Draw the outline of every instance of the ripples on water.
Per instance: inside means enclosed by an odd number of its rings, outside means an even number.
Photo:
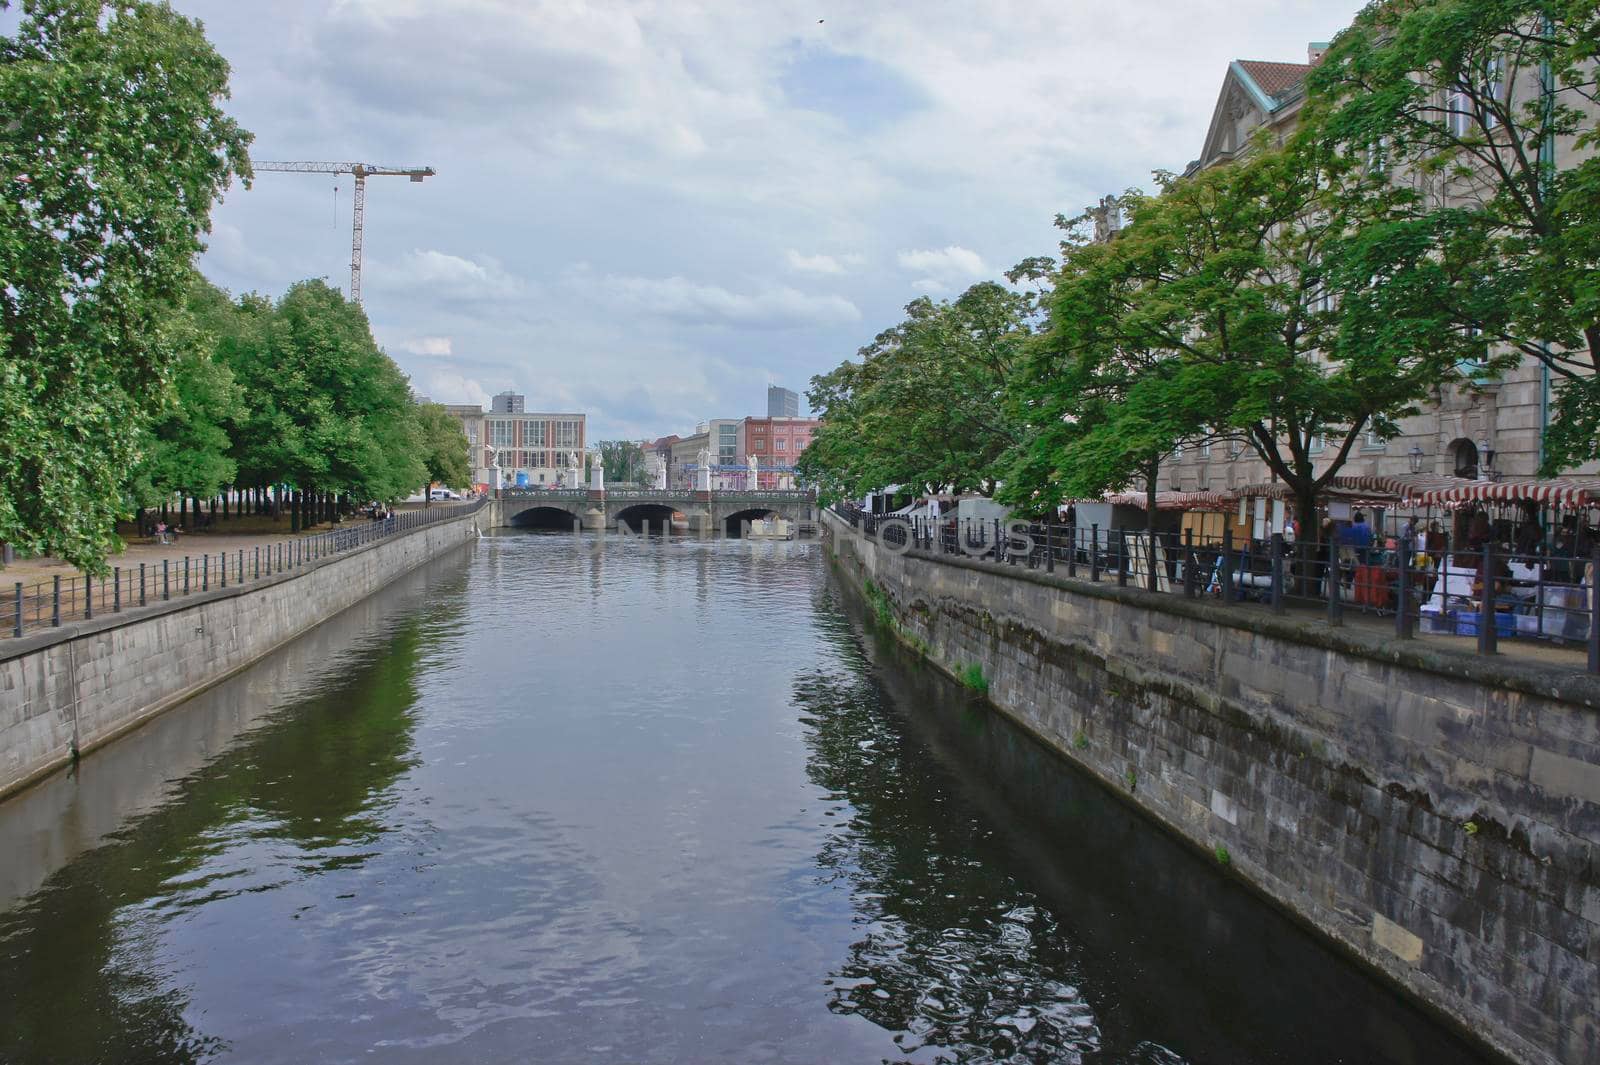
[[[1468,1061],[1470,1055],[1232,885],[894,647],[858,632],[814,545],[630,541],[506,534],[410,577],[300,642],[0,810],[0,842],[15,865],[0,878],[0,1061],[1081,1062],[1127,1063]]]

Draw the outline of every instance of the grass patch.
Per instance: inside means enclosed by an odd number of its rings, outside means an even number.
[[[984,674],[980,663],[972,663],[963,668],[958,668],[957,676],[962,684],[972,690],[981,694],[987,694],[990,687],[990,682]]]
[[[1214,847],[1214,855],[1218,864],[1226,868],[1231,865],[1231,857],[1226,847],[1219,843]]]
[[[1074,735],[1073,746],[1079,750],[1085,750],[1089,747],[1089,742],[1085,733],[1081,729]]]

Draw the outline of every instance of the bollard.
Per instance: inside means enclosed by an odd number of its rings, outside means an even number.
[[[1126,564],[1127,547],[1126,530],[1122,528],[1117,528],[1118,546],[1116,558],[1117,572],[1117,582],[1120,587],[1126,587],[1128,583],[1128,568]]]
[[[164,559],[162,561],[162,597],[164,601],[170,599],[170,560]]]
[[[86,574],[84,577],[85,597],[85,620],[93,620],[93,592],[92,577]]]
[[[120,567],[114,567],[113,588],[113,612],[120,612],[121,607],[120,598]]]
[[[1234,584],[1233,578],[1235,565],[1233,550],[1233,529],[1231,522],[1224,529],[1222,550],[1223,554],[1222,560],[1220,597],[1225,604],[1234,602],[1233,590]]]
[[[1479,614],[1478,653],[1482,655],[1493,655],[1497,650],[1495,619],[1494,568],[1493,540],[1485,542],[1479,561],[1479,580],[1481,591]]]
[[[1002,563],[1005,561],[1005,548],[1001,538],[1001,521],[997,518],[993,519],[994,541],[994,553],[996,563]]]
[[[1337,545],[1330,545],[1329,554],[1329,561],[1326,572],[1325,588],[1327,599],[1327,620],[1330,627],[1342,626],[1342,599],[1341,594],[1342,570]]]
[[[1077,529],[1075,522],[1067,524],[1068,554],[1067,561],[1069,577],[1076,578]]]
[[[58,627],[61,625],[61,584],[60,575],[53,576],[53,602],[52,625]]]
[[[1397,597],[1395,620],[1396,637],[1403,639],[1413,638],[1410,604],[1411,593],[1410,589],[1411,545],[1403,542],[1400,546],[1398,554]]]
[[[240,548],[238,554],[238,579],[237,583],[242,585],[245,581],[245,570],[243,549]]]
[[[261,550],[259,544],[253,548],[254,559],[253,570],[254,579],[259,580],[261,575]]]
[[[1091,581],[1095,583],[1099,582],[1101,574],[1101,565],[1099,549],[1098,524],[1092,522],[1091,527],[1090,560],[1091,572]]]
[[[209,590],[209,552],[202,555],[202,578],[201,583],[203,592]]]
[[[220,587],[227,588],[228,566],[225,552],[219,552],[219,561]]]
[[[1196,572],[1196,556],[1193,543],[1193,526],[1184,530],[1184,594],[1186,598],[1196,598],[1198,594],[1198,576]]]
[[[1272,613],[1281,615],[1285,613],[1284,592],[1284,542],[1281,532],[1271,534],[1271,570],[1270,601]]]
[[[15,585],[15,600],[13,636],[20,638],[23,633],[24,590],[22,582],[18,581]]]
[[[1590,611],[1588,641],[1588,667],[1590,672],[1600,673],[1600,545],[1594,549],[1591,561],[1589,592]]]
[[[146,588],[147,583],[146,578],[146,564],[141,562],[139,568],[139,604],[141,607],[146,605],[147,601]]]
[[[184,556],[183,560],[184,564],[183,583],[183,594],[188,595],[190,591],[190,556]]]
[[[1053,573],[1055,568],[1055,561],[1052,537],[1052,524],[1045,522],[1044,529],[1046,568],[1047,572]]]

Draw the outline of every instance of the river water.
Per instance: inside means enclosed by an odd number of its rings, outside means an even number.
[[[432,565],[0,810],[0,1062],[771,1062],[1418,1063],[1477,1061],[1467,1048],[966,695],[868,631],[814,544],[627,540],[507,533]]]

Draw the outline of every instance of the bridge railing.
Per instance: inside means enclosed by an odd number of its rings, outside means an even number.
[[[692,497],[693,493],[686,490],[625,488],[623,489],[607,489],[606,494],[607,499],[623,501],[681,500]]]
[[[501,488],[498,492],[498,499],[537,499],[555,501],[577,501],[586,500],[589,496],[588,489],[573,489],[567,488],[555,489],[533,488]]]

